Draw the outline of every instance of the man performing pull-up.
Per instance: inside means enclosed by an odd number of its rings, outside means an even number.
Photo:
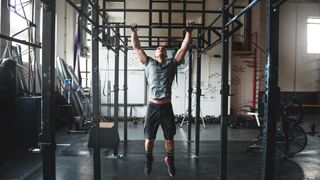
[[[170,176],[175,176],[174,153],[174,136],[176,133],[175,119],[171,102],[171,89],[173,80],[176,73],[179,62],[183,60],[192,39],[192,31],[193,21],[187,24],[189,28],[184,29],[186,33],[180,49],[177,52],[174,58],[167,58],[166,48],[162,46],[157,47],[155,54],[155,58],[148,57],[145,52],[141,48],[137,33],[138,29],[136,25],[137,24],[131,25],[131,39],[133,48],[139,59],[145,68],[145,72],[149,88],[149,101],[145,118],[144,128],[145,140],[146,161],[145,166],[145,174],[149,175],[152,169],[153,157],[152,153],[154,145],[154,142],[159,125],[162,127],[164,135],[167,154],[164,159],[164,161],[168,168],[168,172]]]

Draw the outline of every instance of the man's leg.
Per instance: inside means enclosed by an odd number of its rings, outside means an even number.
[[[152,140],[146,139],[145,142],[145,148],[146,156],[145,171],[145,175],[149,175],[151,173],[153,160],[154,159],[153,157],[153,153],[152,155],[154,144],[154,140]]]
[[[164,161],[168,168],[168,173],[171,177],[175,175],[174,155],[174,137],[176,133],[175,117],[172,109],[172,105],[170,104],[168,104],[166,108],[163,110],[162,115],[162,123],[161,125],[164,133],[165,141],[165,146],[167,153],[166,158],[165,156]]]
[[[168,168],[168,172],[170,176],[174,176],[175,174],[174,156],[174,141],[173,139],[171,140],[165,140],[165,145],[167,153],[167,155],[164,159],[164,161],[166,164]]]
[[[146,160],[145,165],[145,170],[144,168],[145,175],[149,175],[151,173],[153,160],[154,160],[152,152],[153,152],[154,142],[154,141],[156,138],[157,128],[158,130],[159,124],[159,119],[157,118],[158,114],[158,110],[157,105],[148,103],[147,113],[145,119],[144,127],[145,143]]]

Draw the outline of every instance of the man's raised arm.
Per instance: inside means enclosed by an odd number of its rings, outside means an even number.
[[[138,30],[136,26],[136,24],[132,24],[131,27],[131,40],[133,48],[138,57],[140,61],[140,62],[144,64],[146,61],[148,57],[147,56],[143,50],[141,49],[140,42],[138,38],[137,31]]]
[[[194,22],[192,21],[190,22],[188,22],[188,24],[189,28],[186,28],[185,31],[186,33],[184,39],[180,48],[177,52],[175,56],[175,58],[178,63],[182,60],[183,60],[185,55],[192,40],[192,33],[193,27],[192,29]]]

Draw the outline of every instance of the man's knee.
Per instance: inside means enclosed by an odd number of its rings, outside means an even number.
[[[147,143],[153,143],[154,141],[154,139],[150,138],[146,138],[145,141]]]

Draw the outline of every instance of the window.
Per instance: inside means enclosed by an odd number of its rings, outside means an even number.
[[[307,19],[307,52],[310,53],[320,53],[320,17],[311,17]]]

